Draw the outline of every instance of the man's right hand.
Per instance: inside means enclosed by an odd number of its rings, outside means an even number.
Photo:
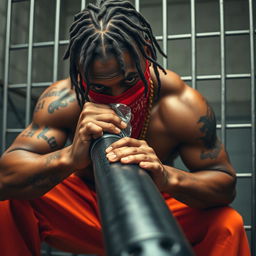
[[[104,132],[119,134],[122,129],[126,128],[127,124],[120,119],[120,118],[110,106],[101,104],[98,104],[90,102],[86,102],[83,107],[83,109],[80,114],[75,133],[73,142],[70,148],[69,153],[69,157],[71,165],[75,170],[79,170],[85,168],[89,163],[89,149],[92,139],[96,139],[102,136]]]

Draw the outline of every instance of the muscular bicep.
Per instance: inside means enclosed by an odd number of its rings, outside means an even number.
[[[40,154],[43,154],[58,150],[64,146],[68,135],[74,128],[76,124],[79,113],[79,110],[74,92],[67,86],[67,80],[63,80],[47,88],[39,98],[33,113],[32,123],[17,137],[11,146],[7,151],[8,152],[18,149],[22,149]]]
[[[186,165],[191,171],[214,170],[223,172],[234,176],[234,170],[229,160],[228,154],[226,151],[224,146],[221,142],[217,137],[216,130],[216,124],[215,115],[210,105],[205,101],[201,103],[206,110],[204,114],[197,116],[197,121],[195,125],[193,125],[194,133],[191,137],[191,140],[185,141],[182,143],[179,149],[180,155],[183,161]]]
[[[32,122],[24,131],[20,133],[13,143],[8,149],[5,153],[11,152],[17,150],[24,150],[40,154],[44,154],[58,150],[64,146],[67,138],[67,135],[65,131],[58,128],[54,128],[46,125],[40,125],[34,122]]]
[[[215,143],[213,144],[211,148],[205,147],[207,146],[200,144],[202,143],[186,144],[182,145],[179,150],[179,153],[184,163],[190,171],[194,172],[201,171],[216,171],[225,173],[235,177],[235,172],[229,160],[228,154],[225,150],[224,145],[217,139]]]

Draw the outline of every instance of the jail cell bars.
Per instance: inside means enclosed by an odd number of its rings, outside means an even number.
[[[239,130],[244,131],[250,131],[250,140],[248,140],[250,168],[252,168],[246,171],[238,169],[237,177],[239,182],[243,183],[245,180],[249,180],[250,188],[248,198],[250,198],[250,214],[245,223],[245,227],[250,235],[252,254],[256,256],[256,171],[255,100],[255,21],[253,18],[255,14],[255,1],[251,0],[244,0],[248,8],[248,28],[239,29],[233,29],[227,30],[225,26],[225,5],[232,1],[230,0],[213,0],[207,1],[218,5],[219,28],[211,31],[197,31],[197,23],[198,13],[196,13],[198,3],[202,4],[202,0],[182,0],[178,1],[156,0],[147,1],[139,0],[132,1],[136,8],[146,15],[153,27],[156,37],[162,46],[164,52],[168,53],[170,48],[169,44],[178,42],[185,45],[185,41],[190,43],[186,47],[191,50],[187,55],[189,69],[189,73],[185,74],[181,74],[183,80],[199,91],[203,92],[202,83],[220,87],[220,102],[219,117],[217,126],[221,139],[225,144],[229,144],[229,138],[226,132],[235,133]],[[45,40],[34,34],[38,31],[35,27],[35,9],[40,0],[9,0],[7,7],[4,80],[3,97],[3,109],[1,150],[3,152],[10,143],[12,139],[30,123],[32,107],[33,103],[36,99],[32,91],[41,91],[62,76],[68,74],[68,65],[64,64],[63,72],[60,71],[60,53],[64,46],[68,45],[68,39],[67,31],[63,31],[60,25],[63,21],[62,8],[74,11],[73,13],[65,13],[71,17],[78,9],[83,9],[90,1],[82,0],[72,1],[72,6],[69,5],[70,1],[61,0],[51,1],[54,3],[52,15],[46,13],[45,15],[54,16],[52,27],[53,39]],[[249,81],[250,95],[250,119],[242,122],[236,122],[227,120],[227,101],[228,93],[227,88],[230,83],[235,84],[241,81]],[[227,43],[229,38],[243,36],[248,38],[248,50],[250,62],[250,70],[247,72],[228,72],[227,57]],[[208,40],[212,39],[217,42],[219,55],[216,58],[220,65],[219,72],[214,74],[201,74],[198,72],[199,66],[199,48],[200,40]],[[188,6],[190,26],[185,33],[170,33],[176,24],[169,22],[170,14],[174,5],[179,3]],[[34,79],[34,61],[36,54],[40,54],[40,49],[48,48],[51,53],[51,60],[52,74],[49,70],[48,80],[38,80]],[[11,41],[12,37],[13,24],[15,19],[14,11],[17,4],[20,4],[24,2],[25,9],[27,16],[26,33],[26,38],[22,41],[17,42]],[[9,118],[10,112],[8,108],[10,96],[14,91],[19,91],[20,95],[25,98],[24,105],[24,109],[20,112],[25,115],[25,120],[20,120],[20,124],[15,125],[15,122],[10,126]],[[23,57],[22,61],[24,66],[19,72],[23,74],[24,79],[15,79],[15,76],[10,75],[12,69],[12,65],[11,61],[13,53]],[[42,251],[42,255],[72,255],[54,250],[44,244]],[[158,6],[160,19],[151,21],[152,17],[148,11],[150,8]],[[163,66],[172,69],[173,61],[170,57],[167,59],[162,59]],[[156,22],[161,29],[154,30]],[[18,119],[23,119],[18,113],[14,113]],[[40,39],[34,40],[36,36]],[[240,212],[243,216],[246,213]],[[71,19],[67,21],[71,24]],[[242,145],[233,145],[239,147]]]

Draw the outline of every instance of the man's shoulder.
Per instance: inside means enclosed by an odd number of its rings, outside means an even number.
[[[37,103],[34,109],[33,117],[33,121],[37,123],[43,123],[41,124],[62,128],[69,128],[70,124],[77,118],[81,110],[78,104],[75,91],[71,87],[71,83],[69,78],[55,82],[51,85],[43,92],[39,98]]]
[[[200,132],[200,118],[206,115],[209,108],[209,106],[204,98],[200,93],[189,86],[175,73],[167,69],[167,74],[161,74],[160,76],[162,85],[161,90],[163,89],[160,95],[160,99],[158,101],[158,107],[157,107],[160,119],[162,120],[163,124],[168,130],[171,134],[181,138],[181,140],[189,140],[198,137],[198,133]]]

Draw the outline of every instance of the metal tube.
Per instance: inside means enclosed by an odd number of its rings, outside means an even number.
[[[224,15],[224,0],[219,0],[220,21],[220,45],[221,57],[220,55],[221,61],[221,126],[221,137],[222,141],[226,146],[226,128],[225,130],[226,124],[226,86],[225,67],[225,44]]]
[[[168,32],[167,27],[168,20],[167,17],[168,9],[167,4],[167,0],[162,0],[162,14],[163,30],[162,29],[163,37],[163,49],[164,53],[168,54],[167,53],[167,39],[168,41],[167,36]],[[166,70],[168,63],[168,59],[164,57],[163,58],[163,66]]]
[[[114,134],[105,134],[92,143],[90,152],[93,165],[96,188],[103,232],[107,255],[116,256],[126,255],[147,256],[185,256],[194,255],[185,237],[175,219],[166,205],[160,193],[154,184],[148,173],[136,164],[121,164],[120,162],[110,163],[106,157],[106,148],[115,141],[119,140],[121,137]]]
[[[25,126],[26,126],[30,123],[31,113],[31,93],[32,73],[32,62],[33,38],[34,18],[34,10],[35,0],[31,0],[30,3],[30,8],[29,27],[29,31],[28,50],[28,58],[27,77],[27,82],[26,101],[26,107],[25,122]]]
[[[255,38],[254,32],[253,7],[255,7],[255,1],[249,0],[249,17],[250,39],[250,54],[251,76],[251,124],[252,122],[251,136],[252,142],[251,146],[252,154],[252,201],[251,210],[252,208],[251,214],[252,218],[251,219],[252,230],[251,234],[251,238],[252,244],[251,242],[252,255],[256,255],[256,247],[255,243],[256,239],[256,140],[256,136],[255,132],[256,126],[256,119],[255,115],[256,105],[255,92],[256,94],[255,87],[255,53],[254,36]]]
[[[59,38],[60,14],[60,0],[56,0],[55,20],[55,28],[54,45],[54,50],[53,67],[53,82],[57,81],[58,71],[58,58],[59,42]]]
[[[5,51],[4,78],[3,95],[3,107],[2,135],[2,141],[1,152],[4,152],[6,145],[6,140],[7,118],[7,111],[8,101],[7,103],[8,95],[8,86],[9,66],[9,57],[10,37],[11,19],[12,5],[11,1],[7,1],[7,12],[6,31]]]
[[[195,16],[195,0],[190,0],[191,22],[191,66],[192,84],[192,88],[196,89],[197,85],[196,87],[196,33]]]

